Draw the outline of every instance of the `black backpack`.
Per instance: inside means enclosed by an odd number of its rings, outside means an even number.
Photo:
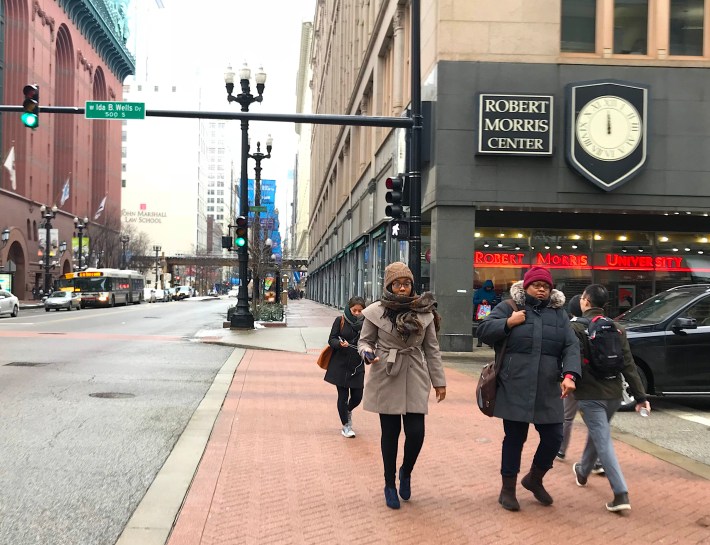
[[[576,319],[586,326],[587,341],[585,353],[589,371],[598,379],[607,380],[615,379],[624,369],[624,358],[622,344],[623,338],[622,333],[611,318],[599,315],[590,320],[585,318]]]

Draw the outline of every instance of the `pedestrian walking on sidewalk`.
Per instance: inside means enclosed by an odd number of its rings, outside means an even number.
[[[380,300],[368,306],[363,312],[365,318],[358,346],[359,353],[371,364],[365,389],[364,409],[379,414],[381,429],[381,449],[383,461],[385,485],[384,492],[386,504],[391,509],[400,509],[400,499],[409,500],[411,496],[411,475],[424,441],[425,429],[425,416],[428,412],[428,399],[433,385],[438,403],[446,397],[446,385],[437,336],[439,320],[435,301],[431,293],[416,294],[413,286],[414,278],[410,269],[400,261],[386,266],[383,293]],[[405,436],[403,461],[399,471],[399,496],[395,485],[398,445],[403,424]]]
[[[578,411],[578,403],[575,394],[570,394],[563,400],[564,408],[563,439],[559,450],[556,456],[559,460],[564,460],[571,436],[574,420]],[[582,312],[580,304],[581,296],[579,294],[572,297],[568,303],[568,314],[572,323],[582,317]],[[592,473],[602,475],[605,473],[601,463],[598,459],[593,466]]]
[[[594,464],[598,457],[604,469],[614,495],[613,501],[606,503],[606,509],[613,512],[631,509],[628,494],[628,489],[616,456],[611,435],[610,421],[621,405],[623,389],[623,381],[621,372],[612,378],[606,377],[600,378],[594,373],[592,365],[583,365],[581,378],[575,393],[583,418],[588,430],[588,435],[581,461],[574,464],[573,471],[577,485],[583,487],[587,485],[588,475],[592,472]],[[586,332],[592,320],[605,314],[603,310],[609,299],[607,288],[600,284],[593,284],[584,289],[581,300],[582,319],[572,322],[572,326],[579,334],[583,348],[582,352],[587,362],[592,356],[591,346]],[[623,374],[636,401],[636,411],[643,409],[650,412],[650,405],[635,364],[625,332],[621,326],[614,322],[621,338],[621,353],[623,357]]]
[[[362,402],[365,372],[363,361],[357,350],[357,346],[363,322],[362,312],[366,305],[365,300],[360,297],[352,297],[347,304],[343,316],[336,318],[332,326],[328,342],[333,352],[324,380],[336,386],[338,394],[337,407],[342,426],[341,432],[344,437],[351,438],[356,437],[352,423],[352,411]]]
[[[534,424],[540,438],[529,473],[522,479],[521,484],[533,493],[536,499],[544,505],[552,505],[553,499],[543,486],[543,478],[552,466],[562,440],[564,414],[563,399],[573,392],[581,371],[579,343],[564,309],[565,298],[563,293],[555,289],[550,272],[542,267],[533,266],[524,274],[524,279],[513,284],[510,290],[511,297],[518,310],[505,302],[498,304],[479,326],[479,337],[487,344],[493,345],[498,353],[507,337],[504,361],[499,372],[494,416],[503,419],[504,433],[501,468],[502,488],[498,502],[507,510],[518,511],[520,506],[516,496],[517,476],[520,470],[522,450],[527,438],[530,423]]]

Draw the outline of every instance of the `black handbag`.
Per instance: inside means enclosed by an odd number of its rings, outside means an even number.
[[[506,336],[498,352],[494,361],[487,364],[482,368],[476,390],[476,398],[478,406],[482,413],[492,418],[494,412],[497,388],[497,376],[502,363],[509,336]],[[510,299],[505,302],[510,304],[514,311],[518,310],[517,305]]]

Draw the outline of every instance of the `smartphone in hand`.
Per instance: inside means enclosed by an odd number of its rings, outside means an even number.
[[[375,354],[374,353],[370,351],[365,351],[367,352],[363,352],[363,356],[368,364],[375,358]]]

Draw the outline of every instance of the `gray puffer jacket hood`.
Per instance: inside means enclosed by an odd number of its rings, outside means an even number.
[[[525,306],[525,297],[526,293],[523,287],[523,281],[521,280],[516,282],[511,286],[510,291],[511,297],[520,309]],[[553,288],[550,295],[548,306],[555,309],[563,307],[566,301],[564,293]]]

